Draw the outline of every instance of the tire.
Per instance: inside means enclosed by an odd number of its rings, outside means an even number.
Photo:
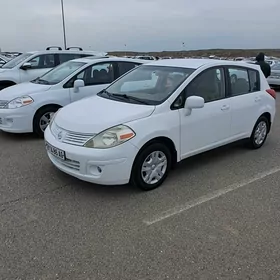
[[[52,115],[60,108],[58,106],[54,106],[50,105],[52,106],[47,106],[42,108],[37,111],[34,117],[33,122],[33,132],[42,139],[44,136],[43,124],[46,123],[45,129],[46,128],[51,119]],[[44,116],[46,117],[45,122],[43,120]]]
[[[266,140],[270,127],[269,128],[270,124],[269,121],[265,116],[261,116],[257,121],[253,129],[251,136],[249,140],[249,144],[250,148],[254,149],[258,149],[262,147]],[[258,140],[257,135],[258,133],[260,138]],[[259,134],[260,132],[262,134]]]
[[[158,187],[163,183],[167,176],[171,167],[172,163],[172,157],[169,148],[165,145],[161,143],[153,143],[145,148],[138,154],[136,158],[132,169],[131,178],[131,183],[135,186],[145,191],[149,191],[154,189]],[[144,163],[146,163],[146,166],[153,176],[149,179],[152,179],[150,183],[144,180],[144,177],[149,178],[149,176],[147,172],[142,170]],[[151,162],[147,162],[152,160],[151,155],[155,156],[154,160],[154,164]],[[157,171],[160,171],[164,174],[160,175]],[[155,177],[160,176],[157,178]]]

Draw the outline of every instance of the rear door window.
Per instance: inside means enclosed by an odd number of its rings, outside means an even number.
[[[130,62],[119,62],[117,63],[118,67],[119,73],[118,72],[119,76],[121,76],[127,72],[138,66],[139,64],[134,63]]]
[[[249,77],[250,83],[250,92],[253,92],[260,91],[260,83],[259,72],[255,70],[248,70]]]
[[[82,55],[78,54],[72,53],[74,54],[61,54],[57,55],[59,56],[59,62],[60,64],[66,62],[70,60],[81,58],[81,56]]]

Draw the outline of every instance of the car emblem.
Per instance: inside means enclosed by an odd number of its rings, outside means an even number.
[[[58,140],[61,140],[63,136],[63,134],[61,130],[57,135]]]

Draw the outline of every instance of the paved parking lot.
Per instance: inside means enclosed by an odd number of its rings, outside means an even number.
[[[149,280],[182,279],[186,280],[233,279],[280,279],[280,244],[279,240],[280,224],[280,136],[280,121],[276,118],[276,122],[264,147],[257,151],[246,150],[242,144],[235,144],[187,160],[177,167],[163,186],[153,192],[142,192],[129,186],[107,187],[88,184],[67,176],[54,168],[47,159],[43,141],[29,135],[11,135],[0,133],[0,272],[0,280],[13,279],[56,279],[91,280],[95,279],[130,280]]]

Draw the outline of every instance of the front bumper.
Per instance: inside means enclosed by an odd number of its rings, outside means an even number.
[[[31,108],[27,106],[25,107],[14,109],[0,109],[0,130],[7,132],[14,133],[26,133],[33,132],[33,122],[34,112],[29,109]]]
[[[65,151],[66,159],[62,160],[54,156],[48,151],[46,151],[51,161],[57,168],[66,173],[81,180],[102,185],[118,185],[127,184],[129,181],[133,163],[138,151],[138,150],[135,146],[128,142],[113,148],[105,149],[94,149],[71,145],[63,143],[56,139],[51,132],[49,126],[45,131],[45,140],[51,145],[63,151]]]

